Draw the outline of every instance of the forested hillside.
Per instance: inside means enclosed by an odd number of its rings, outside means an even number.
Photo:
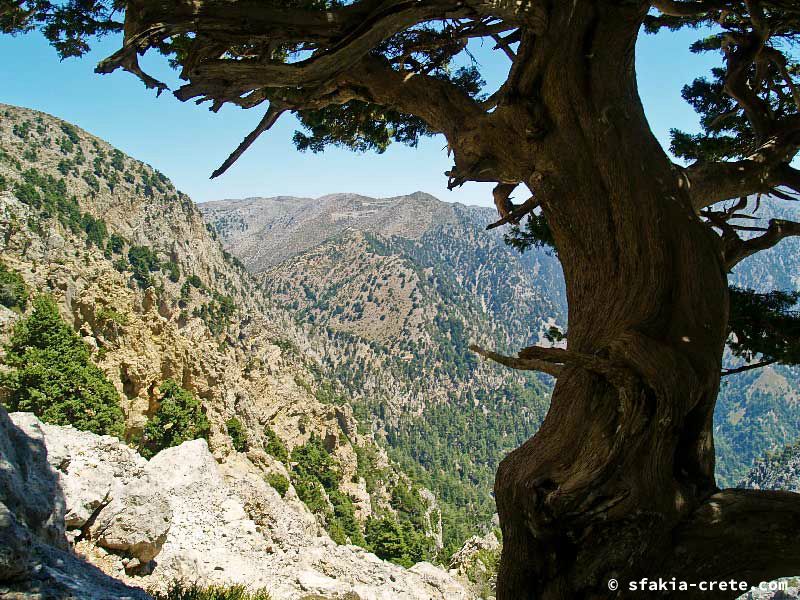
[[[293,311],[299,322],[309,324],[315,335],[326,340],[322,363],[351,392],[363,422],[371,422],[394,458],[433,489],[442,500],[446,538],[452,549],[477,527],[487,526],[495,509],[491,491],[496,467],[502,456],[534,433],[548,406],[548,382],[545,376],[510,371],[485,362],[467,348],[472,343],[509,350],[541,340],[550,326],[564,323],[565,305],[557,260],[545,252],[522,255],[504,243],[502,233],[484,231],[494,211],[444,203],[420,193],[405,197],[379,200],[341,193],[315,201],[304,199],[252,199],[239,202],[205,203],[199,206],[228,249],[256,273],[267,296]]]
[[[722,485],[734,485],[747,473],[754,461],[766,452],[776,451],[800,439],[800,372],[797,368],[776,365],[723,378],[715,416],[715,438],[718,453],[717,472]],[[787,238],[777,246],[748,258],[738,265],[729,278],[730,284],[763,292],[775,289],[786,291],[800,291],[800,241],[796,238]],[[799,219],[800,211],[791,203],[786,201],[763,206],[757,214],[762,219],[752,224],[765,226],[769,218]],[[726,362],[729,367],[740,365],[728,355]]]
[[[519,253],[504,243],[502,230],[485,231],[485,226],[496,218],[494,210],[439,202],[421,192],[407,197],[376,199],[340,194],[314,199],[270,198],[206,203],[200,206],[205,218],[218,231],[225,247],[258,274],[266,292],[289,308],[300,322],[313,323],[318,333],[331,339],[326,361],[370,415],[378,418],[395,456],[410,468],[416,463],[445,496],[491,485],[493,467],[506,451],[534,431],[545,410],[550,381],[485,366],[465,348],[469,341],[512,351],[540,341],[553,324],[564,329],[566,306],[560,269],[555,258],[542,248]],[[724,377],[716,414],[717,471],[720,485],[734,485],[762,453],[790,443],[800,435],[800,417],[797,408],[800,379],[795,370],[778,366]],[[731,276],[731,284],[758,289],[800,289],[797,240],[787,240],[776,248],[743,261]],[[458,497],[458,503],[471,502],[469,495]]]

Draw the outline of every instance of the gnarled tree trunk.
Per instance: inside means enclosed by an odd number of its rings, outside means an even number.
[[[518,360],[480,351],[504,363],[559,375],[550,410],[538,434],[502,461],[494,487],[505,541],[497,588],[499,600],[592,598],[625,595],[627,582],[644,577],[680,577],[690,582],[732,577],[757,582],[800,569],[800,505],[795,494],[719,491],[715,485],[712,416],[719,382],[728,308],[725,268],[799,230],[800,225],[775,220],[762,235],[745,242],[728,226],[721,241],[694,211],[740,194],[769,192],[781,184],[800,191],[800,173],[788,164],[797,153],[800,124],[794,111],[772,119],[762,76],[750,85],[749,72],[771,62],[790,88],[785,56],[766,44],[791,39],[796,25],[789,0],[739,3],[662,0],[439,1],[365,0],[319,10],[287,3],[127,0],[125,46],[98,66],[100,73],[124,68],[159,90],[166,87],[142,71],[137,59],[146,49],[174,50],[186,82],[175,94],[181,100],[211,101],[213,111],[230,102],[248,109],[270,101],[262,121],[214,175],[220,174],[286,111],[327,111],[319,138],[351,145],[363,139],[378,146],[401,131],[415,139],[422,123],[446,137],[456,165],[448,172],[451,188],[467,181],[493,181],[502,222],[509,222],[540,204],[553,234],[565,274],[569,305],[569,349],[525,349]],[[650,7],[697,24],[729,14],[725,90],[745,114],[754,131],[755,154],[736,162],[700,162],[685,169],[674,168],[650,131],[636,91],[633,47]],[[477,101],[475,80],[444,76],[451,59],[476,39],[493,39],[513,61],[506,82],[485,101]],[[521,181],[527,183],[535,197],[515,208],[508,196]],[[281,48],[302,48],[307,56],[284,62]],[[351,120],[354,101],[367,110]],[[610,578],[619,579],[620,590],[608,590]],[[703,596],[735,596],[739,590]],[[772,42],[771,29],[784,32]]]
[[[746,492],[719,492],[715,484],[712,418],[719,382],[727,319],[727,283],[718,239],[699,220],[665,153],[650,132],[637,94],[633,61],[635,34],[642,12],[569,2],[554,10],[542,56],[534,66],[538,92],[553,126],[537,150],[537,162],[530,186],[536,193],[555,239],[566,280],[569,309],[568,351],[581,360],[565,362],[555,386],[550,411],[536,435],[501,462],[494,490],[505,540],[498,582],[499,600],[627,597],[629,581],[676,576],[689,582],[705,579],[763,579],[770,573],[780,576],[780,565],[751,556],[743,560],[717,557],[726,541],[757,547],[742,534],[734,540],[725,506],[748,513]],[[742,593],[727,591],[703,597],[734,597]],[[619,590],[608,589],[611,578],[619,581]],[[760,543],[780,544],[782,540],[769,538]],[[781,517],[795,519],[793,508]]]

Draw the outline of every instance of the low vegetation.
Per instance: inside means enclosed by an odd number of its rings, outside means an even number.
[[[155,600],[272,600],[270,594],[265,590],[252,591],[242,585],[225,586],[213,585],[205,587],[201,586],[196,583],[179,582],[171,583],[166,592],[151,592]]]
[[[26,285],[20,274],[10,269],[5,265],[0,262],[0,304],[15,311],[20,312],[24,311],[28,302],[29,293]]]
[[[118,393],[102,371],[90,361],[89,349],[73,329],[60,316],[55,301],[46,295],[34,299],[33,313],[16,324],[6,350],[5,363],[10,369],[0,375],[0,383],[4,391],[3,402],[10,410],[32,412],[45,422],[58,425],[69,425],[98,434],[122,436],[124,432],[124,416],[119,404]]]
[[[159,387],[161,397],[159,407],[145,425],[140,446],[140,454],[149,459],[163,449],[181,444],[185,441],[202,438],[207,440],[210,432],[210,425],[199,400],[190,392],[184,389],[173,380],[167,379]]]
[[[478,597],[482,599],[494,598],[496,580],[500,559],[500,549],[489,549],[485,548],[479,550],[475,555],[466,572],[467,577],[473,585]]]
[[[267,426],[264,431],[265,438],[264,441],[264,448],[267,453],[271,455],[277,460],[284,463],[288,463],[289,456],[286,446],[273,430]]]
[[[236,417],[232,417],[226,421],[226,428],[234,449],[238,452],[246,452],[248,448],[247,434],[241,421]]]
[[[236,306],[231,296],[221,294],[213,291],[212,298],[209,302],[203,304],[194,310],[193,315],[203,320],[211,333],[218,336],[226,330],[236,310]]]
[[[68,196],[65,179],[57,178],[50,174],[43,174],[34,168],[29,168],[22,173],[22,181],[15,186],[14,193],[20,201],[39,211],[40,217],[45,219],[54,218],[63,226],[75,234],[83,233],[87,243],[102,247],[108,235],[107,226],[105,222],[86,212],[82,212],[75,196]]]
[[[277,491],[281,497],[285,496],[289,488],[290,484],[289,480],[281,474],[277,473],[272,473],[267,475],[265,479],[267,483]]]

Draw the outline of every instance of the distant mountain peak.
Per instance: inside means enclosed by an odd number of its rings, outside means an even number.
[[[254,198],[208,202],[198,205],[207,222],[213,226],[228,249],[241,258],[251,271],[260,272],[348,230],[359,230],[384,236],[417,239],[439,226],[460,222],[456,211],[464,208],[440,200],[425,192],[417,191],[410,195],[376,198],[353,193],[333,193],[315,199],[283,196],[268,198]],[[489,210],[475,207],[469,210],[481,213]]]

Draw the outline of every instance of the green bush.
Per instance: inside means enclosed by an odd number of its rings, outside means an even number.
[[[61,319],[55,302],[49,296],[40,296],[34,300],[34,309],[32,314],[15,325],[11,339],[6,348],[6,364],[12,369],[0,375],[0,383],[5,389],[4,403],[10,410],[33,412],[45,422],[60,425],[69,425],[99,434],[122,436],[124,432],[124,417],[116,390],[99,368],[90,362],[88,348],[71,327]]]
[[[226,421],[226,428],[234,449],[238,452],[246,452],[248,448],[247,436],[241,421],[236,417],[232,417]]]
[[[132,269],[134,278],[142,288],[149,286],[153,282],[150,273],[159,270],[160,264],[158,259],[157,252],[145,246],[132,246],[128,252],[128,261]]]
[[[235,312],[236,308],[232,297],[214,292],[213,297],[211,301],[200,306],[193,311],[193,316],[200,318],[205,322],[210,332],[214,335],[219,335],[225,331],[229,324],[231,318]]]
[[[113,307],[109,307],[103,306],[98,309],[95,314],[97,321],[107,323],[112,323],[118,326],[124,326],[128,324],[129,320],[128,315],[122,313]]]
[[[289,458],[287,449],[283,442],[271,428],[266,427],[264,431],[265,437],[266,438],[264,446],[265,451],[276,459],[284,463],[288,463]]]
[[[333,519],[331,523],[331,536],[333,540],[340,544],[347,543],[347,538],[349,538],[350,543],[361,546],[365,546],[365,540],[358,522],[355,516],[355,508],[351,499],[348,495],[338,490],[335,490],[328,493],[329,498],[334,508]],[[334,538],[334,533],[338,528],[344,534],[340,539]]]
[[[324,515],[330,510],[323,494],[323,489],[320,483],[313,479],[306,477],[300,476],[293,472],[292,477],[292,481],[298,496],[312,513]]]
[[[271,596],[265,590],[249,591],[244,585],[224,586],[213,585],[208,587],[202,587],[195,583],[186,583],[178,581],[171,583],[166,592],[151,592],[155,600],[271,600]]]
[[[336,462],[324,446],[321,440],[313,434],[307,443],[294,449],[291,456],[291,460],[295,463],[294,470],[300,477],[317,481],[327,490],[338,489],[338,484],[340,477]]]
[[[66,135],[70,142],[74,144],[79,144],[80,140],[79,134],[76,128],[72,125],[63,121],[61,124],[61,129]]]
[[[171,260],[162,264],[162,268],[168,275],[169,280],[176,283],[180,280],[180,268],[177,262]]]
[[[365,530],[366,547],[381,558],[385,559],[405,567],[409,567],[421,561],[430,559],[435,551],[433,541],[425,536],[423,532],[416,529],[413,523],[406,521],[399,522],[393,516],[384,516],[378,519],[374,518],[368,519]]]
[[[97,219],[88,213],[84,213],[81,217],[81,226],[86,234],[88,242],[89,242],[102,249],[106,237],[108,235],[106,223],[101,219]]]
[[[380,519],[368,518],[366,525],[366,538],[368,542],[368,548],[379,557],[408,567],[414,565],[407,557],[407,548],[401,527],[397,521],[386,516]]]
[[[108,259],[114,254],[120,254],[124,248],[125,242],[121,235],[115,234],[111,234],[108,239],[105,250],[105,254]]]
[[[125,165],[124,156],[122,152],[115,148],[112,152],[111,166],[115,169],[120,171],[124,171]]]
[[[159,387],[162,396],[159,407],[145,425],[140,446],[140,454],[149,459],[163,449],[181,444],[185,441],[202,438],[207,440],[210,430],[209,422],[198,399],[188,391],[179,386],[175,381],[167,379]]]
[[[272,487],[279,493],[281,497],[285,496],[285,495],[289,488],[290,483],[288,479],[282,475],[278,473],[272,473],[266,476],[266,482]]]
[[[5,265],[0,262],[0,304],[6,307],[20,312],[26,309],[28,298],[28,289],[19,273],[11,270]]]
[[[466,570],[467,578],[475,585],[481,598],[488,598],[492,596],[493,589],[492,580],[495,579],[498,571],[500,558],[500,550],[484,549],[477,551]]]
[[[339,489],[341,475],[336,461],[327,450],[320,439],[313,434],[307,443],[294,449],[291,456],[293,464],[292,473],[292,481],[299,498],[304,502],[311,512],[322,516],[327,526],[327,530],[332,539],[339,544],[351,543],[362,546],[366,544],[360,525],[355,516],[355,509],[351,498]],[[325,499],[326,493],[330,504]]]

